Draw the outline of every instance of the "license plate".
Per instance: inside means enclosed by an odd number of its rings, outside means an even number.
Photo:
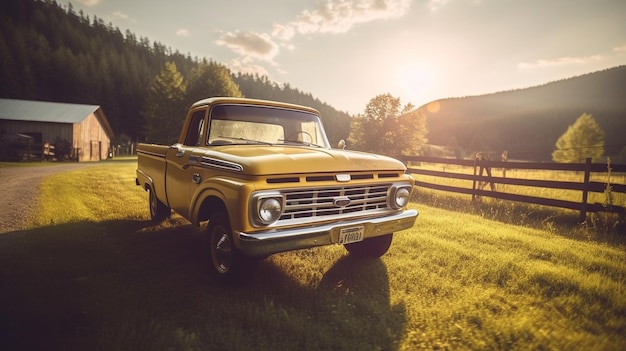
[[[364,236],[364,226],[359,226],[361,227],[357,227],[345,228],[341,229],[339,235],[339,244],[347,244],[362,241]]]

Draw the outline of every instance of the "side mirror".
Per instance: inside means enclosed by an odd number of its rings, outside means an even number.
[[[345,140],[341,139],[338,143],[338,148],[340,149],[344,149],[346,148],[346,144]]]

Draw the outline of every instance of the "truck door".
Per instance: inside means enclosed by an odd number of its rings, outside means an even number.
[[[205,121],[206,109],[194,111],[191,117],[186,122],[183,128],[188,131],[182,145],[180,143],[172,145],[168,151],[166,158],[167,165],[166,170],[166,188],[169,205],[172,209],[189,220],[190,212],[191,191],[193,184],[193,170],[190,166],[189,160],[194,149],[203,144],[205,132]]]

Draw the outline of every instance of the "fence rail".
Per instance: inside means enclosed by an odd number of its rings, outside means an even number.
[[[590,181],[592,173],[608,174],[609,170],[606,163],[592,163],[590,158],[584,163],[571,164],[553,163],[501,161],[493,161],[478,157],[474,160],[464,160],[419,156],[404,156],[399,158],[408,165],[408,172],[413,174],[461,180],[472,181],[472,188],[438,184],[424,181],[418,178],[415,185],[427,188],[443,191],[453,192],[471,195],[473,200],[481,196],[490,197],[507,200],[569,209],[579,211],[579,221],[584,221],[588,212],[607,212],[625,214],[626,210],[624,207],[612,204],[596,203],[588,203],[589,193],[602,193],[607,190],[607,182]],[[554,189],[581,191],[581,202],[555,199],[498,191],[498,184]],[[506,171],[515,169],[526,170],[563,171],[583,174],[583,182],[527,179],[519,178],[506,178]],[[424,163],[439,165],[449,165],[469,167],[473,168],[473,174],[458,173],[445,170],[441,171],[419,168]],[[610,183],[611,191],[615,193],[626,193],[626,184],[616,184]],[[626,165],[610,165],[611,173],[626,173]],[[502,169],[503,176],[499,177],[493,175],[492,169]],[[489,190],[483,189],[484,185],[489,185]]]

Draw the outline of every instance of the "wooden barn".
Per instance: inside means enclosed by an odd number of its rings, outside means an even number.
[[[49,102],[6,99],[0,99],[0,139],[4,140],[3,144],[6,148],[11,145],[28,145],[21,148],[20,159],[57,159],[67,159],[75,161],[96,161],[106,159],[109,154],[113,132],[101,107],[96,105],[87,105]]]

